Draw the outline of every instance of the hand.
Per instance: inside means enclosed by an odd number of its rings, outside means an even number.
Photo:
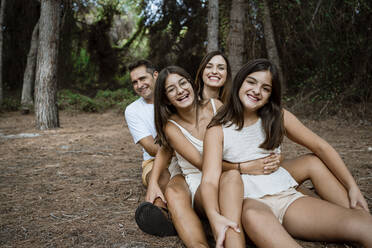
[[[281,155],[272,153],[269,156],[259,159],[246,162],[240,164],[241,166],[241,172],[242,174],[261,175],[266,174],[270,174],[274,172],[279,168],[280,164],[280,159]]]
[[[349,189],[348,194],[351,208],[357,208],[365,210],[368,212],[370,212],[368,206],[368,205],[360,190],[357,186],[356,186]]]
[[[164,196],[158,184],[156,183],[151,183],[153,184],[149,184],[147,190],[145,200],[151,203],[155,203],[153,202],[158,198],[160,198],[166,205],[166,201]]]
[[[236,222],[231,221],[225,217],[219,214],[217,214],[214,218],[212,229],[215,237],[216,243],[216,248],[223,248],[223,244],[225,239],[226,231],[230,228],[239,233],[240,231],[238,224],[234,223]]]

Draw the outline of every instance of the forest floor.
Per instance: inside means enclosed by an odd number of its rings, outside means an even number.
[[[178,236],[161,238],[148,235],[139,230],[134,220],[135,209],[145,198],[145,189],[142,185],[140,164],[142,159],[140,147],[134,144],[122,114],[116,111],[96,114],[60,112],[61,128],[47,131],[39,131],[34,128],[34,115],[22,115],[18,112],[10,112],[0,113],[0,247],[184,247]],[[305,124],[333,145],[340,154],[355,178],[371,209],[372,205],[372,122],[348,121],[338,118],[330,118],[325,120],[301,119]],[[283,150],[285,157],[290,158],[308,152],[285,139]],[[304,247],[354,247],[350,244],[336,244],[299,241]]]

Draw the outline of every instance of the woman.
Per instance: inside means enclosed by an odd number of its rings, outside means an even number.
[[[322,160],[330,170],[348,190],[349,197],[355,200],[360,209],[349,209],[312,197],[305,197],[295,189],[297,183],[284,168],[280,168],[272,174],[255,176],[245,174],[241,176],[244,187],[244,196],[242,218],[244,229],[255,244],[260,247],[300,247],[290,235],[301,239],[333,241],[345,240],[358,242],[367,247],[372,247],[372,238],[370,234],[372,227],[372,218],[368,211],[367,205],[356,183],[338,154],[328,143],[302,125],[294,115],[281,107],[281,93],[280,84],[276,68],[269,60],[259,59],[250,62],[243,66],[234,79],[230,96],[227,102],[213,119],[205,135],[203,161],[203,176],[201,186],[201,192],[203,205],[217,240],[217,247],[222,247],[226,230],[232,225],[230,220],[223,215],[218,199],[221,198],[220,179],[222,168],[221,162],[223,159],[237,163],[266,156],[274,152],[279,152],[284,135],[293,141],[308,148]],[[296,166],[301,159],[290,161],[291,166]],[[235,198],[234,202],[239,202],[239,198]],[[242,193],[241,188],[237,190]]]

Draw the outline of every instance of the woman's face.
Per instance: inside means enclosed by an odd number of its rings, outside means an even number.
[[[272,77],[270,71],[259,71],[250,74],[246,77],[239,91],[239,98],[243,105],[246,110],[252,111],[256,111],[267,103],[271,94],[272,88]]]
[[[165,85],[165,93],[170,103],[176,107],[177,108],[183,108],[191,106],[193,103],[195,95],[191,84],[187,79],[182,76],[178,74],[172,73],[173,74],[169,74],[166,80]]]
[[[202,76],[203,81],[205,86],[216,88],[219,88],[223,86],[226,80],[227,74],[227,64],[224,58],[220,55],[215,55],[217,56],[212,57],[204,69]]]

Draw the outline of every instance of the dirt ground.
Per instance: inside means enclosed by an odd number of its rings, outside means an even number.
[[[184,247],[178,237],[160,238],[148,235],[139,230],[134,220],[134,212],[138,204],[144,200],[145,190],[141,183],[141,154],[139,146],[134,145],[122,114],[116,111],[97,114],[75,113],[60,112],[61,128],[47,131],[34,130],[34,115],[23,115],[17,112],[0,113],[0,247],[180,247]],[[341,155],[354,176],[368,202],[370,208],[372,208],[372,126],[370,122],[347,122],[340,119],[331,119],[318,121],[302,119],[305,124],[332,144]],[[286,140],[283,147],[284,156],[289,159],[307,151]],[[340,244],[318,243],[299,241],[305,247],[354,247],[350,244]]]

